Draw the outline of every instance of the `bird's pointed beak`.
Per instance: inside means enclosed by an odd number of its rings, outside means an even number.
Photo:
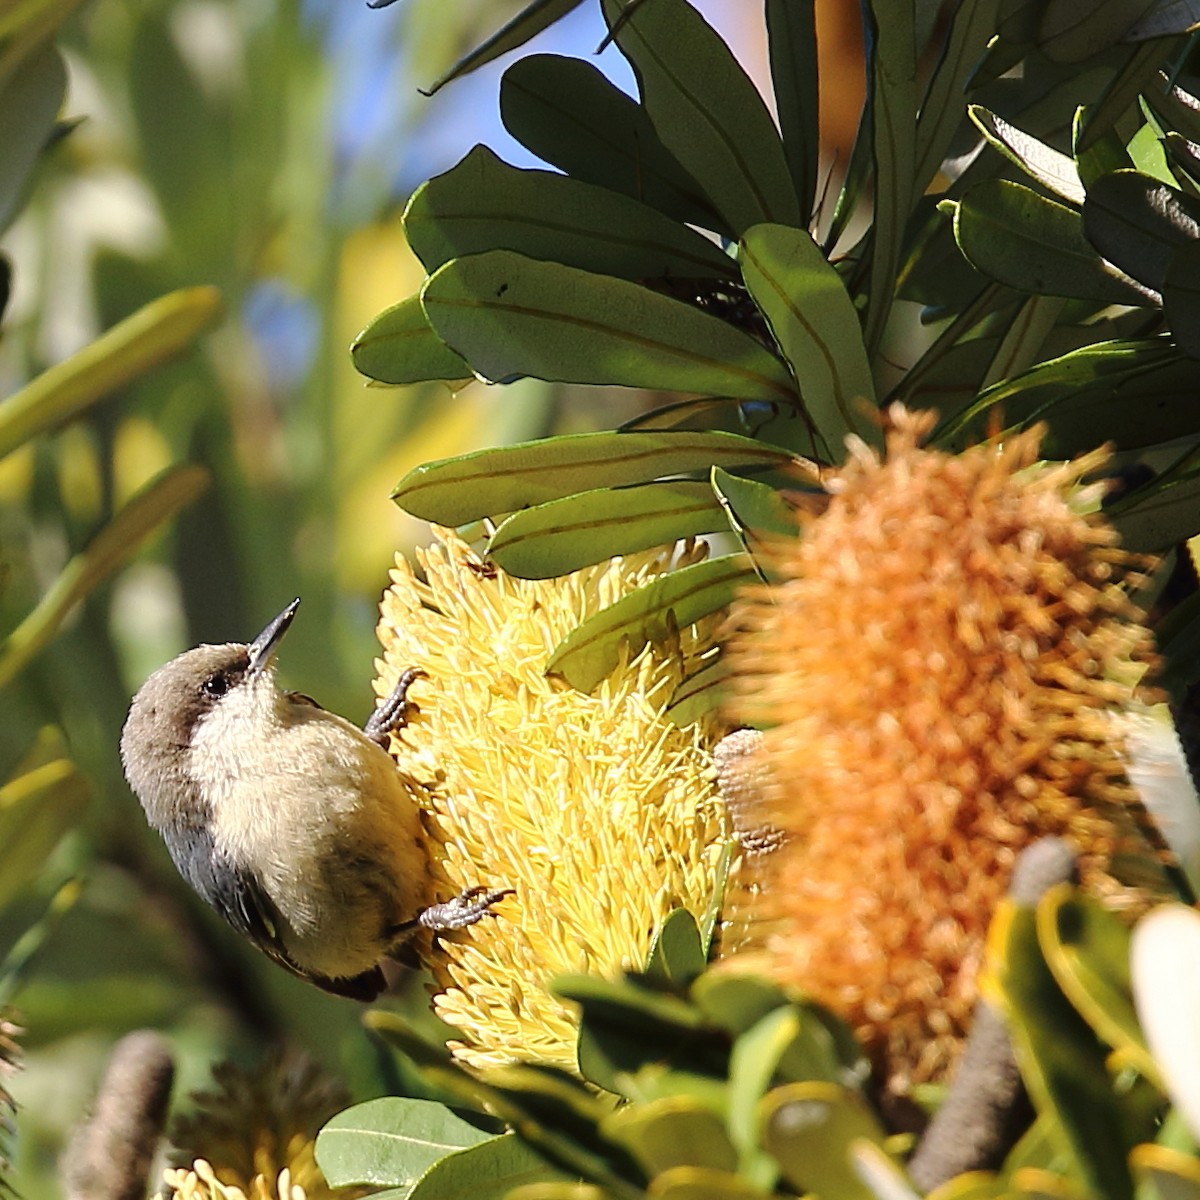
[[[265,627],[249,646],[249,674],[258,674],[271,660],[280,640],[291,625],[300,603],[300,599],[296,598]]]

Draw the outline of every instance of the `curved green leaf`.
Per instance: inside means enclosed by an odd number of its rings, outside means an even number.
[[[670,704],[664,712],[665,717],[679,727],[685,728],[718,709],[724,704],[727,697],[726,685],[731,673],[727,663],[718,657],[685,676],[673,694]]]
[[[686,0],[654,0],[650,3],[624,3],[620,0],[603,0],[603,11],[619,47],[635,68],[644,104],[659,137],[701,187],[714,207],[737,234],[762,221],[804,226],[807,222],[794,190],[779,134],[760,94],[723,40]]]
[[[0,860],[0,912],[39,875],[47,857],[66,833],[75,827],[87,804],[89,793],[88,782],[71,761],[59,758],[21,773],[0,787],[0,846],[4,847]]]
[[[1121,170],[1101,177],[1090,187],[1083,211],[1085,231],[1088,239],[1104,257],[1138,281],[1161,292],[1172,258],[1178,249],[1200,238],[1200,209],[1195,201],[1152,177],[1133,170]]]
[[[430,325],[418,296],[413,296],[381,311],[356,337],[351,347],[351,357],[356,369],[365,376],[386,384],[406,384],[434,380],[451,381],[472,379],[472,373],[467,364],[439,338]]]
[[[1096,1035],[1062,993],[1038,945],[1033,908],[1003,900],[994,920],[988,943],[992,960],[989,975],[1004,1010],[1022,1075],[1039,1115],[1048,1119],[1057,1150],[1069,1156],[1073,1176],[1090,1193],[1119,1200],[1132,1200],[1132,1183],[1125,1160],[1137,1133],[1126,1125],[1106,1069],[1106,1054]]]
[[[785,155],[802,212],[812,212],[815,208],[819,165],[818,68],[815,11],[815,0],[766,0],[765,9],[772,83]]]
[[[991,411],[1001,412],[1008,428],[1026,427],[1039,420],[1047,420],[1050,429],[1042,450],[1048,457],[1069,457],[1096,444],[1097,428],[1120,449],[1135,449],[1195,433],[1200,425],[1194,402],[1195,388],[1200,385],[1200,370],[1193,361],[1181,358],[1168,340],[1152,338],[1097,343],[1046,361],[1017,376],[988,388],[964,411],[943,424],[935,436],[938,443],[958,450],[987,436]]]
[[[486,380],[499,381],[520,375],[556,381],[707,393],[795,403],[794,386],[786,367],[750,335],[687,304],[666,297],[634,283],[504,251],[495,251],[452,261],[438,270],[427,282],[420,297],[436,333]]]
[[[1159,1074],[1140,1029],[1131,991],[1129,951],[1131,931],[1111,912],[1067,883],[1052,887],[1038,903],[1036,914],[1037,935],[1044,957],[1063,992],[1106,1044],[1123,1052],[1125,1062],[1135,1065],[1142,1075],[1155,1082]]]
[[[627,1147],[649,1177],[653,1178],[675,1166],[703,1167],[731,1172],[737,1168],[737,1157],[721,1117],[695,1098],[684,1096],[667,1096],[645,1103],[625,1106],[604,1119],[602,1127],[605,1134]]]
[[[995,32],[1000,0],[966,0],[954,6],[938,63],[924,94],[916,124],[915,141],[916,160],[913,189],[914,201],[925,192],[945,159],[962,118],[962,100],[968,78]]]
[[[26,664],[48,644],[72,608],[131,556],[144,540],[200,495],[209,482],[209,472],[198,466],[169,467],[138,491],[80,553],[71,559],[35,607],[0,645],[0,688],[7,686]]]
[[[48,41],[21,62],[0,88],[0,229],[6,229],[18,212],[36,163],[52,137],[55,122],[66,92],[67,74],[61,53],[52,41]]]
[[[704,195],[703,190],[662,143],[644,108],[610,82],[600,70],[580,60],[544,54],[524,57],[507,70],[500,85],[500,110],[504,125],[512,135],[538,157],[574,178],[624,193],[672,217],[733,237],[732,233]]]
[[[467,1148],[449,1153],[432,1164],[407,1195],[413,1200],[494,1200],[503,1200],[517,1187],[563,1181],[564,1174],[551,1166],[513,1133],[487,1139]]]
[[[584,0],[532,0],[529,4],[477,47],[459,60],[423,92],[430,97],[450,82],[467,74],[524,44],[579,5]],[[368,0],[369,7],[383,7],[392,0]]]
[[[404,510],[424,520],[456,526],[487,516],[496,516],[600,487],[645,482],[656,478],[694,472],[706,474],[715,463],[733,470],[738,467],[784,466],[795,461],[788,451],[740,435],[722,432],[663,431],[633,432],[570,434],[476,452],[418,466],[398,483],[391,496]]]
[[[973,266],[988,277],[1017,290],[1042,295],[1075,297],[1110,304],[1147,304],[1148,293],[1107,264],[1086,237],[1079,212],[1048,199],[1033,190],[1010,181],[998,179],[984,182],[971,189],[953,208],[954,233],[960,249]]]
[[[889,314],[904,244],[904,233],[915,203],[916,119],[916,54],[913,4],[908,0],[867,0],[868,102],[870,106],[874,171],[874,201],[871,240],[871,266],[864,325],[866,345],[873,351],[878,345]]]
[[[875,403],[874,384],[858,316],[838,274],[806,231],[779,225],[758,225],[748,230],[742,240],[739,257],[747,287],[768,319],[774,336],[788,360],[801,390],[803,407],[835,459],[840,457],[846,434],[853,432],[873,444],[882,445],[880,426],[869,418]]]
[[[1086,192],[1075,160],[1011,124],[981,105],[969,105],[968,116],[990,144],[1032,178],[1056,195],[1076,206],[1082,206],[1086,198]]]
[[[771,544],[785,538],[795,538],[799,529],[796,510],[776,488],[758,481],[730,474],[719,467],[714,467],[711,476],[711,486],[721,506],[726,510],[730,524],[764,577],[769,577],[770,551]]]
[[[454,1151],[492,1140],[492,1135],[463,1119],[443,1104],[432,1101],[402,1097],[383,1097],[353,1106],[334,1116],[323,1128],[316,1139],[316,1159],[331,1187],[361,1184],[407,1187],[415,1183],[431,1166]]]
[[[688,909],[676,908],[669,913],[654,934],[647,960],[645,975],[649,981],[666,989],[684,989],[705,970],[706,956],[696,918]]]
[[[810,1192],[843,1200],[876,1200],[854,1169],[850,1150],[860,1139],[881,1145],[885,1136],[863,1097],[856,1091],[823,1082],[792,1083],[771,1091],[761,1102],[759,1119],[764,1130],[763,1145],[777,1160],[786,1180],[802,1194]]]
[[[709,239],[641,202],[620,193],[553,172],[517,169],[502,161],[488,148],[479,144],[453,169],[428,181],[414,193],[404,213],[404,226],[410,245],[430,273],[452,258],[500,249],[630,280],[653,279],[735,277],[735,262]]]
[[[1135,552],[1164,552],[1200,533],[1200,472],[1164,480],[1144,497],[1135,492],[1129,502],[1110,514],[1110,522],[1118,531],[1122,545]]]
[[[1192,360],[1200,359],[1200,241],[1193,241],[1179,248],[1172,257],[1168,265],[1162,288],[1164,312],[1177,345]]]
[[[1075,0],[1048,0],[1043,13],[1038,38],[1040,49],[1055,63],[1077,63],[1094,56],[1122,40],[1131,27],[1150,9],[1156,6],[1156,0],[1089,0],[1085,3]]]
[[[51,367],[0,404],[0,459],[36,435],[68,422],[90,406],[186,348],[202,332],[214,323],[220,312],[220,294],[212,287],[196,287],[176,291],[149,303],[67,359]]]
[[[691,624],[731,603],[739,588],[754,580],[755,574],[745,555],[723,556],[684,567],[650,581],[580,624],[555,650],[547,665],[547,672],[559,673],[579,691],[590,692],[616,667],[626,646],[629,654],[635,655],[649,642],[665,640],[673,631]]]
[[[707,483],[686,481],[661,481],[616,488],[590,490],[515,512],[500,525],[488,543],[488,556],[509,574],[524,578],[550,578],[620,555],[727,528],[726,517]]]

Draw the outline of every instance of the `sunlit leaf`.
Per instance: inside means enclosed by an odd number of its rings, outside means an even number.
[[[31,438],[70,421],[92,405],[186,348],[196,337],[214,323],[220,312],[219,294],[212,287],[196,287],[173,292],[145,306],[70,357],[45,371],[0,404],[0,459]]]
[[[357,370],[368,377],[387,384],[405,384],[431,380],[471,380],[472,374],[466,363],[443,343],[429,324],[419,297],[413,296],[382,311],[356,336],[351,348],[351,358]]]
[[[732,1172],[737,1166],[737,1157],[720,1116],[695,1099],[683,1095],[623,1107],[604,1120],[604,1133],[627,1147],[651,1179],[676,1166],[703,1167]]]
[[[882,442],[879,424],[870,419],[875,405],[873,378],[857,313],[837,273],[806,231],[779,225],[758,225],[745,232],[739,257],[747,287],[767,317],[774,336],[788,360],[799,386],[805,411],[828,447],[833,461],[843,457],[845,436],[852,431],[875,445]]]
[[[439,1102],[403,1097],[385,1097],[358,1104],[334,1116],[322,1129],[316,1141],[316,1158],[326,1178],[333,1187],[355,1184],[410,1186],[432,1165],[453,1151],[491,1140],[492,1134],[467,1121]]]
[[[575,688],[588,693],[618,665],[624,646],[634,656],[649,642],[663,640],[675,629],[682,628],[730,604],[739,587],[756,578],[747,558],[739,554],[719,557],[688,566],[653,579],[580,624],[556,648],[547,665],[547,671],[563,675]]]
[[[19,64],[0,86],[0,229],[6,228],[15,216],[24,197],[32,171],[51,137],[57,116],[65,95],[67,78],[62,55],[53,42],[47,42]]]
[[[505,1200],[516,1188],[564,1180],[563,1174],[552,1167],[514,1134],[504,1134],[448,1154],[432,1164],[407,1194],[414,1200],[462,1200],[465,1196],[475,1200]]]
[[[980,105],[969,105],[968,115],[990,144],[1027,174],[1052,192],[1072,204],[1081,206],[1087,196],[1075,160],[1009,123],[999,116]]]
[[[430,273],[453,258],[495,249],[510,250],[532,257],[631,280],[735,277],[735,262],[709,239],[649,206],[613,190],[547,171],[520,170],[503,162],[486,146],[477,146],[451,170],[426,182],[412,197],[404,213],[404,226],[411,246]]]
[[[503,251],[494,251],[448,262],[428,280],[421,299],[434,331],[485,379],[499,382],[520,374],[553,381],[630,386],[795,402],[794,385],[785,366],[750,335],[696,308],[627,281]]]
[[[49,643],[72,608],[131,556],[148,536],[168,522],[185,506],[195,500],[208,484],[209,472],[197,466],[170,467],[138,491],[84,549],[69,561],[33,610],[0,645],[0,689],[9,684],[22,668]]]
[[[624,3],[620,0],[603,0],[603,10],[620,48],[634,66],[646,110],[664,144],[703,189],[708,199],[736,234],[765,221],[801,226],[806,223],[793,187],[779,134],[760,94],[726,44],[686,0],[655,0],[651,3]]]
[[[706,477],[714,464],[730,469],[771,466],[784,468],[795,460],[789,452],[754,439],[723,432],[663,431],[573,434],[485,450],[418,466],[397,484],[392,497],[404,510],[422,519],[456,527],[486,516],[497,516],[592,489],[644,482],[662,477],[694,473]]]
[[[488,555],[508,573],[523,578],[551,578],[612,557],[727,528],[727,520],[710,487],[704,482],[664,481],[617,488],[595,489],[522,510],[505,519],[487,544]]]

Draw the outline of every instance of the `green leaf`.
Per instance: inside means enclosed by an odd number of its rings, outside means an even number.
[[[532,0],[529,4],[477,47],[459,60],[424,91],[424,95],[431,96],[450,82],[471,72],[505,54],[518,48],[578,6],[583,0]],[[369,3],[369,7],[383,7],[381,3]]]
[[[87,782],[70,760],[60,758],[22,773],[0,787],[0,887],[0,912],[39,875],[47,858],[65,834],[76,826],[87,804],[90,791]]]
[[[544,54],[525,57],[508,69],[501,82],[500,107],[502,120],[510,133],[538,157],[572,177],[626,194],[680,221],[685,221],[731,237],[732,233],[705,196],[701,188],[662,143],[644,108],[610,82],[598,69],[578,59]]]
[[[1130,110],[1136,109],[1142,94],[1160,90],[1157,81],[1169,52],[1160,41],[1148,41],[1136,46],[1123,46],[1127,57],[1124,65],[1110,81],[1096,101],[1087,106],[1084,122],[1075,140],[1075,151],[1078,156],[1086,153],[1098,140],[1116,127]]]
[[[1179,191],[1137,171],[1123,170],[1104,176],[1095,182],[1089,190],[1083,211],[1086,236],[1103,256],[1129,275],[1157,291],[1162,291],[1172,257],[1182,247],[1200,238],[1200,214],[1196,202]]]
[[[407,1194],[413,1200],[504,1200],[513,1188],[529,1185],[565,1181],[564,1174],[550,1165],[513,1133],[487,1139],[467,1148],[450,1153],[433,1163]]]
[[[823,1082],[792,1083],[769,1093],[761,1103],[760,1120],[764,1131],[763,1144],[778,1162],[786,1180],[802,1194],[810,1192],[840,1200],[876,1200],[854,1169],[850,1151],[859,1139],[882,1145],[885,1136],[860,1093]]]
[[[709,972],[697,979],[691,988],[691,998],[707,1020],[725,1030],[733,1037],[739,1036],[753,1027],[769,1013],[790,1004],[789,996],[776,983],[763,977],[738,973]]]
[[[356,369],[365,376],[386,384],[407,384],[432,380],[471,380],[472,371],[465,361],[442,342],[429,323],[419,297],[413,296],[381,311],[356,337],[351,347],[351,358]]]
[[[648,980],[672,988],[686,987],[705,970],[706,957],[696,919],[688,909],[678,908],[671,911],[656,931],[651,946],[645,971]]]
[[[653,1180],[653,1200],[767,1200],[770,1195],[734,1173],[701,1166],[677,1166],[665,1171]]]
[[[1067,883],[1052,888],[1040,899],[1036,912],[1036,928],[1043,955],[1062,991],[1105,1043],[1122,1052],[1124,1061],[1135,1066],[1142,1075],[1153,1081],[1158,1079],[1158,1071],[1140,1030],[1132,996],[1129,966],[1130,929],[1111,912]]]
[[[643,103],[663,143],[704,190],[706,196],[731,229],[739,235],[754,224],[771,221],[803,227],[807,219],[796,198],[779,134],[757,89],[721,38],[686,0],[655,0],[651,3],[624,3],[620,0],[603,0],[603,11],[616,40],[637,74]]]
[[[1126,1127],[1105,1066],[1106,1052],[1089,1026],[1061,992],[1038,945],[1033,909],[1005,901],[994,919],[988,947],[994,957],[990,974],[1004,1009],[1022,1076],[1038,1113],[1054,1123],[1050,1127],[1060,1151],[1069,1155],[1074,1178],[1091,1194],[1122,1200],[1132,1200],[1132,1185],[1126,1161],[1135,1131]]]
[[[1035,294],[1074,297],[1109,304],[1146,305],[1148,293],[1112,268],[1089,243],[1079,212],[1011,181],[998,179],[984,182],[971,189],[953,209],[955,239],[966,258],[984,275],[1014,289]]]
[[[6,686],[51,640],[73,607],[127,560],[146,539],[199,496],[209,482],[208,471],[196,466],[169,467],[138,491],[81,552],[72,558],[34,608],[0,645],[0,689]]]
[[[663,715],[679,727],[685,728],[720,708],[727,697],[727,681],[731,672],[726,662],[718,657],[685,677],[674,692],[670,703]]]
[[[1200,532],[1200,471],[1161,479],[1143,497],[1143,488],[1133,495],[1128,503],[1117,506],[1109,514],[1110,522],[1119,533],[1121,545],[1135,552],[1164,552]]]
[[[754,480],[734,475],[714,466],[711,476],[711,487],[722,507],[726,510],[729,522],[764,578],[770,578],[771,548],[785,538],[796,538],[799,527],[796,510],[776,488]]]
[[[1200,240],[1179,247],[1169,262],[1162,289],[1164,312],[1177,345],[1191,359],[1200,359]]]
[[[455,1151],[491,1140],[492,1136],[442,1104],[432,1101],[399,1097],[385,1097],[358,1104],[334,1116],[322,1129],[315,1144],[318,1164],[332,1187],[360,1184],[410,1187],[436,1162]]]
[[[1082,206],[1086,198],[1086,192],[1075,160],[1009,123],[999,116],[980,105],[969,105],[968,116],[990,144],[1037,182],[1057,196],[1076,206]]]
[[[551,381],[616,385],[705,393],[795,404],[795,389],[786,367],[755,339],[714,316],[633,283],[500,250],[447,262],[428,280],[420,296],[434,331],[485,379],[499,382],[522,374]]]
[[[522,510],[505,519],[488,542],[487,555],[510,574],[523,578],[550,578],[621,555],[728,528],[726,517],[708,485],[700,482],[661,481],[615,488],[590,490]]]
[[[69,358],[41,373],[24,387],[0,403],[0,459],[39,434],[58,427],[79,416],[89,406],[126,386],[149,370],[178,354],[217,320],[220,310],[219,294],[211,287],[196,287],[173,292],[146,305]]]
[[[756,578],[747,558],[740,554],[719,557],[681,568],[652,580],[578,625],[556,648],[547,665],[547,672],[559,673],[579,691],[590,692],[617,666],[624,652],[634,657],[647,643],[667,639],[673,630],[683,628],[730,604],[740,587]]]
[[[7,228],[18,212],[26,194],[31,174],[52,136],[57,116],[65,95],[67,77],[62,55],[52,41],[47,41],[22,61],[0,87],[0,230]]]
[[[1155,4],[1155,0],[1092,0],[1088,3],[1081,3],[1077,0],[1048,0],[1042,17],[1038,40],[1040,47],[1050,60],[1057,63],[1077,63],[1094,56],[1122,40],[1130,28]]]
[[[1200,371],[1192,361],[1181,358],[1167,340],[1154,338],[1095,343],[1046,361],[981,393],[973,404],[943,424],[935,436],[938,443],[958,450],[987,436],[991,410],[1002,413],[1008,428],[1025,428],[1042,419],[1050,424],[1043,450],[1047,457],[1067,458],[1096,445],[1097,428],[1120,449],[1135,449],[1195,433],[1199,419],[1187,396],[1200,382]]]
[[[793,1005],[773,1009],[752,1028],[737,1038],[730,1056],[729,1085],[729,1133],[738,1153],[740,1173],[766,1188],[774,1189],[778,1166],[763,1154],[761,1147],[761,1113],[759,1103],[774,1079],[780,1060],[799,1035],[802,1015]]]
[[[871,269],[864,326],[866,346],[872,351],[878,346],[889,314],[902,253],[905,231],[915,200],[916,120],[916,56],[913,3],[909,0],[870,0],[866,6],[868,54],[868,101],[872,116],[872,149],[874,165],[874,217],[871,234]]]
[[[852,431],[872,444],[883,444],[879,425],[870,418],[876,401],[872,374],[856,311],[837,273],[805,230],[778,225],[758,225],[745,232],[739,257],[747,287],[769,321],[774,336],[790,364],[801,391],[803,408],[836,460],[841,457],[845,436]]]
[[[925,192],[944,160],[962,120],[962,101],[968,77],[994,33],[1001,0],[965,0],[954,7],[940,58],[926,89],[917,119],[915,139],[916,160],[913,194],[914,200]]]
[[[418,518],[449,526],[459,526],[486,516],[495,516],[601,487],[646,482],[659,477],[696,473],[706,476],[714,464],[731,469],[770,466],[783,467],[794,459],[788,451],[736,434],[721,432],[666,431],[656,432],[631,431],[572,434],[489,449],[421,465],[404,476],[391,495],[400,507]]]
[[[737,1156],[720,1116],[695,1098],[684,1096],[669,1096],[641,1104],[627,1105],[605,1118],[602,1125],[603,1132],[629,1149],[648,1176],[653,1178],[676,1166],[704,1167],[716,1170],[733,1171],[737,1165]]]
[[[503,162],[487,146],[475,146],[457,166],[422,185],[410,199],[403,220],[409,243],[430,274],[452,258],[501,249],[629,280],[705,278],[734,278],[735,262],[709,239],[647,205],[615,191],[549,171],[521,170]]]
[[[815,0],[766,0],[765,13],[773,88],[785,155],[802,212],[811,213],[815,207],[819,165],[818,66],[815,15]]]

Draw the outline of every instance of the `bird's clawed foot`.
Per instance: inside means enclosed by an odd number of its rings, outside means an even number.
[[[416,679],[426,677],[426,673],[418,668],[409,668],[401,673],[391,694],[373,712],[363,727],[367,736],[386,749],[389,735],[406,724],[410,710],[416,706],[407,700],[407,693],[410,686]]]
[[[492,906],[505,897],[515,894],[515,889],[490,890],[480,885],[466,890],[452,900],[427,907],[416,917],[416,924],[436,932],[446,932],[464,928],[477,922],[486,916],[493,915]]]

